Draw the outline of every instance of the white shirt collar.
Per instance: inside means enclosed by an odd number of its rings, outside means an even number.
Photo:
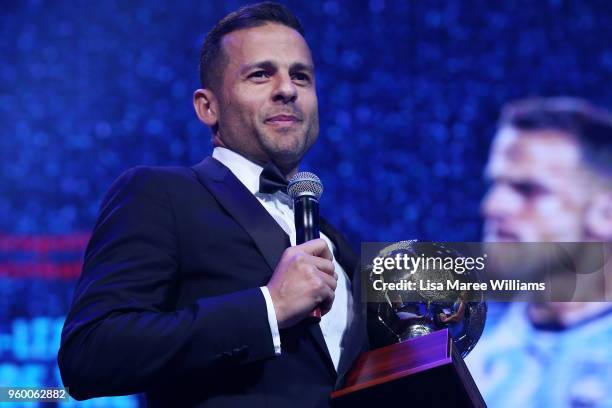
[[[259,189],[259,177],[264,168],[235,152],[223,147],[215,147],[211,156],[226,166],[252,194],[256,194]]]
[[[286,193],[280,190],[273,194],[264,194],[259,192],[259,178],[264,168],[233,151],[222,147],[214,147],[212,157],[216,159],[226,166],[252,194],[259,199],[266,201],[271,200],[277,200],[291,209],[293,208],[293,201]]]

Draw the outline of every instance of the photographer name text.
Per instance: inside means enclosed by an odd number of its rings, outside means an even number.
[[[489,282],[462,282],[458,280],[446,280],[446,282],[442,282],[427,280],[412,281],[404,279],[397,282],[385,282],[381,280],[374,280],[372,283],[374,290],[379,291],[481,291],[542,291],[546,290],[546,286],[545,282],[526,282],[516,279],[489,280]]]

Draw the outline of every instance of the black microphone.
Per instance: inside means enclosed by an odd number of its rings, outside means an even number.
[[[301,244],[320,237],[319,230],[319,200],[323,191],[323,187],[321,181],[315,174],[308,172],[299,172],[289,180],[287,189],[289,196],[294,200],[294,216],[296,231],[296,244]],[[308,317],[315,322],[319,322],[321,318],[321,313],[320,308],[316,307]]]

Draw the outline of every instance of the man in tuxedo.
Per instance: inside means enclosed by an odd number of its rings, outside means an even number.
[[[360,299],[356,257],[340,234],[321,219],[321,238],[296,246],[292,203],[283,188],[287,178],[295,174],[302,157],[317,139],[319,128],[313,61],[299,21],[285,7],[272,3],[260,3],[229,14],[212,29],[204,42],[200,63],[202,88],[194,92],[194,105],[198,118],[212,130],[214,154],[191,168],[138,167],[123,174],[107,193],[85,255],[84,266],[63,332],[58,359],[63,380],[75,399],[145,392],[150,406],[328,407],[329,397],[365,343],[365,328]],[[324,314],[319,325],[304,318],[318,306]]]

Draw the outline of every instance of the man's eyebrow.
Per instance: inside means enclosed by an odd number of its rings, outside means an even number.
[[[302,63],[299,62],[292,64],[290,68],[290,72],[297,72],[304,71],[312,73],[314,72],[314,68],[315,67],[310,64]]]
[[[258,68],[266,70],[272,71],[277,69],[277,64],[269,60],[263,60],[265,61],[260,61],[249,64],[245,64],[241,69],[241,73],[244,74],[253,69]],[[296,62],[291,65],[289,71],[292,72],[296,72],[305,71],[310,73],[314,72],[314,68],[311,64]]]
[[[253,69],[258,68],[266,70],[272,70],[276,69],[276,68],[275,64],[271,61],[267,60],[263,61],[260,61],[249,64],[245,64],[242,68],[240,72],[244,74]]]

